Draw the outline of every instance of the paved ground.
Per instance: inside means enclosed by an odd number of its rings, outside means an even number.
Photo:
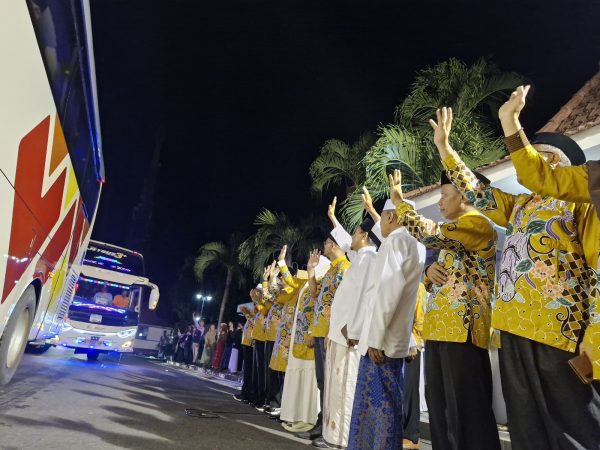
[[[124,357],[121,362],[101,360],[96,363],[87,363],[83,355],[74,356],[70,350],[56,348],[42,356],[26,355],[19,371],[11,383],[0,391],[0,449],[30,448],[65,449],[75,448],[94,449],[125,448],[140,449],[307,449],[308,441],[297,441],[275,422],[251,408],[234,401],[230,396],[236,390],[209,382],[133,357]],[[200,408],[221,413],[217,419],[187,417],[185,408]]]
[[[202,379],[199,374],[129,356],[121,360],[101,358],[97,363],[88,363],[83,355],[73,355],[72,351],[62,348],[50,349],[44,356],[25,355],[23,363],[11,384],[0,390],[0,449],[7,449],[102,449],[120,448],[137,449],[258,449],[265,450],[310,449],[309,442],[299,440],[284,431],[279,424],[247,406],[233,400],[231,394],[237,391],[226,382],[216,383]],[[186,416],[185,408],[198,408],[219,413],[217,418],[196,418]],[[426,444],[422,449],[431,449]]]

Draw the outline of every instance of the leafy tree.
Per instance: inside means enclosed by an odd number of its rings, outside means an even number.
[[[468,166],[477,167],[497,160],[506,154],[497,123],[497,110],[515,88],[527,81],[517,73],[500,71],[497,66],[481,58],[470,66],[463,62],[453,58],[418,72],[406,98],[396,109],[396,123],[381,126],[378,131],[379,138],[365,155],[362,162],[365,172],[365,183],[375,200],[386,197],[388,193],[386,174],[397,167],[403,173],[403,188],[405,192],[438,182],[442,167],[437,154],[428,120],[435,117],[436,109],[442,106],[452,106],[454,118],[452,144]],[[361,189],[357,186],[340,205],[341,218],[351,229],[362,221]]]
[[[245,278],[243,270],[239,262],[239,248],[241,239],[239,235],[233,233],[227,243],[219,242],[210,242],[205,244],[200,248],[199,253],[195,260],[194,266],[194,270],[197,280],[202,282],[209,267],[218,267],[225,271],[225,281],[223,295],[221,302],[218,323],[222,323],[223,317],[233,280],[236,279],[240,288],[245,282]]]
[[[312,190],[316,195],[320,196],[330,188],[343,187],[348,194],[355,190],[357,186],[362,186],[365,180],[365,174],[362,160],[366,153],[375,142],[375,137],[370,133],[364,133],[359,137],[357,141],[350,145],[338,139],[331,139],[325,142],[321,149],[319,154],[310,166],[309,171],[312,182]]]
[[[308,217],[297,224],[293,223],[286,214],[272,212],[264,208],[256,217],[254,223],[258,228],[256,232],[242,243],[239,250],[240,262],[244,267],[250,269],[254,278],[259,279],[265,266],[275,258],[283,245],[287,245],[288,249],[286,258],[288,266],[293,267],[293,261],[300,261],[308,258],[309,251],[320,243],[320,235],[324,228],[319,219]]]

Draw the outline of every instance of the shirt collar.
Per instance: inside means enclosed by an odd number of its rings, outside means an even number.
[[[347,260],[346,256],[344,255],[341,256],[335,259],[331,262],[330,269],[332,269],[336,267],[340,264],[343,262],[341,261]]]
[[[357,253],[360,254],[368,252],[376,252],[377,250],[375,246],[365,246],[358,250]]]

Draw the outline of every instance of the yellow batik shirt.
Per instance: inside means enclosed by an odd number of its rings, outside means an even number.
[[[283,316],[277,328],[274,347],[269,366],[269,368],[276,371],[285,372],[289,357],[289,353],[291,342],[291,336],[296,307],[300,292],[307,282],[307,280],[298,278],[291,275],[285,264],[280,266],[280,273],[286,285],[279,294],[276,299],[276,303],[281,304],[283,308]]]
[[[528,175],[522,183],[534,192],[569,201],[590,204],[590,208],[595,209],[591,199],[587,166],[575,166],[552,168],[527,141],[520,144],[513,149],[509,146],[513,163],[518,174]],[[592,276],[590,299],[590,324],[585,334],[585,340],[593,349],[592,361],[594,372],[594,379],[600,380],[600,288],[598,284],[598,268],[600,248],[600,223],[597,209],[594,214],[590,214],[586,223],[582,241],[588,266],[596,269]]]
[[[241,344],[247,346],[252,346],[252,334],[254,327],[254,323],[256,314],[256,310],[252,310],[249,314],[245,314],[246,319],[247,319],[243,329],[243,332]],[[256,309],[256,304],[255,307]]]
[[[423,283],[419,283],[419,285],[415,307],[413,323],[412,335],[417,345],[418,351],[422,351],[424,347],[423,333],[423,329],[425,309],[428,294],[425,287]]]
[[[256,305],[257,312],[255,316],[254,327],[251,335],[253,339],[259,341],[263,342],[267,340],[267,317],[269,312],[272,305],[271,301],[267,301],[263,298],[260,303]]]
[[[331,305],[338,287],[341,282],[346,271],[350,267],[350,262],[345,255],[344,255],[332,261],[329,270],[322,279],[320,293],[315,301],[313,321],[309,329],[310,334],[314,337],[324,337],[328,336],[331,311]]]
[[[426,340],[465,343],[470,333],[472,344],[484,349],[489,349],[493,289],[495,276],[497,235],[490,221],[477,211],[468,212],[455,221],[438,223],[420,216],[409,203],[401,203],[396,209],[398,221],[406,227],[407,231],[427,248],[440,250],[438,261],[447,270],[448,278],[444,285],[431,285],[431,291],[426,305],[422,337]]]
[[[583,226],[595,212],[588,205],[571,203],[535,194],[508,194],[496,188],[483,186],[455,153],[443,161],[449,178],[470,202],[495,223],[506,228],[506,236],[496,288],[496,302],[491,325],[496,329],[526,338],[570,352],[575,352],[579,341],[589,324],[591,271],[586,263],[585,252],[580,239],[585,231]]]
[[[281,293],[282,288],[279,284],[277,279],[275,279],[269,284],[263,281],[263,295],[265,299],[271,303],[271,307],[268,313],[266,321],[266,340],[273,342],[276,340],[277,329],[283,317],[283,304],[276,302],[277,296]]]
[[[310,324],[313,322],[314,310],[314,299],[310,293],[310,289],[305,289],[301,294],[299,299],[298,312],[296,319],[296,326],[293,349],[293,356],[296,358],[306,360],[314,360],[314,348],[309,348],[306,344],[306,339],[309,333]]]

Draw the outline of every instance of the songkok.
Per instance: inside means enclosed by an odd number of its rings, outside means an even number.
[[[580,146],[571,138],[565,135],[559,133],[545,132],[542,132],[535,134],[531,142],[532,145],[539,144],[545,144],[556,148],[562,151],[569,159],[572,165],[582,165],[586,163],[586,158]]]
[[[476,171],[472,171],[472,172],[476,177],[481,184],[488,186],[492,183],[491,182],[487,177]],[[445,170],[442,170],[440,180],[441,185],[450,184],[452,184],[451,180],[449,179]]]
[[[388,211],[390,210],[395,211],[396,207],[392,201],[391,199],[387,199],[382,210],[382,212],[384,211]]]
[[[369,237],[375,244],[378,248],[381,244],[382,243],[380,241],[372,230],[375,224],[371,218],[366,218],[360,225],[360,227],[363,231],[368,233]]]

